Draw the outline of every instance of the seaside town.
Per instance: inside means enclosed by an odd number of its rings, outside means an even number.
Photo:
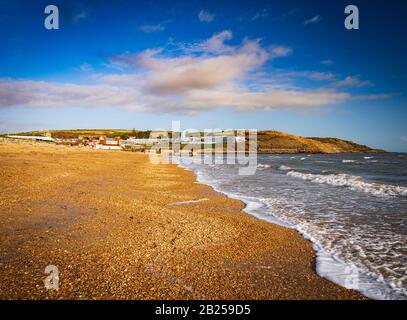
[[[255,151],[268,154],[329,153],[383,152],[383,150],[370,148],[351,141],[333,138],[303,137],[272,130],[260,131],[244,130],[224,130],[200,131],[191,129],[179,131],[149,130],[145,131],[118,129],[79,129],[75,130],[62,130],[34,131],[0,135],[5,139],[16,142],[37,142],[48,143],[56,145],[75,146],[82,148],[87,148],[103,150],[117,150],[144,153],[160,153],[173,154],[178,152],[193,155],[201,153],[250,152]]]
[[[203,135],[201,132],[189,132],[187,130],[174,133],[174,137],[170,137],[167,131],[154,131],[150,133],[148,138],[140,138],[136,135],[124,138],[120,136],[92,135],[79,135],[76,137],[63,138],[59,137],[53,137],[51,131],[46,131],[39,135],[6,135],[5,138],[16,141],[33,141],[47,143],[51,143],[56,145],[75,146],[103,150],[117,150],[135,152],[148,153],[152,152],[159,153],[163,152],[172,154],[176,148],[175,145],[181,146],[179,149],[182,153],[182,146],[190,146],[186,149],[191,156],[205,149],[212,149],[216,146],[234,146],[238,143],[245,143],[246,139],[244,135],[235,135],[235,131],[216,132]]]

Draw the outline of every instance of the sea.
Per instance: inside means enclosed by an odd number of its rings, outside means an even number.
[[[288,155],[258,154],[257,159],[257,168],[254,175],[239,175],[240,164],[227,164],[223,155],[216,155],[217,161],[208,161],[207,156],[198,155],[191,158],[181,157],[180,165],[195,172],[198,182],[210,185],[217,191],[236,199],[242,200],[246,205],[245,211],[261,219],[297,230],[304,237],[312,242],[316,255],[316,271],[319,275],[347,288],[357,290],[369,298],[385,300],[394,299],[407,301],[407,154],[389,153],[382,153],[364,154],[302,154]]]

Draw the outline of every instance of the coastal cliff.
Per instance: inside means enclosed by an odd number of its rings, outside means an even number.
[[[371,153],[384,152],[384,150],[374,149],[349,141],[333,138],[310,138],[292,135],[276,131],[260,131],[258,134],[258,152],[263,153]]]

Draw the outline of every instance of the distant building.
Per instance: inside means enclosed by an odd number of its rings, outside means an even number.
[[[64,145],[75,146],[79,145],[79,139],[73,138],[66,138],[62,139],[60,138],[56,138],[55,141],[56,144],[59,145]]]
[[[28,140],[41,141],[52,142],[56,141],[54,139],[50,137],[38,136],[25,136],[11,135],[6,136],[9,138],[16,139],[23,139]]]
[[[79,135],[78,138],[80,145],[95,148],[97,144],[99,141],[99,136],[91,136]]]
[[[103,136],[99,138],[99,142],[96,146],[97,149],[110,150],[121,150],[122,148],[120,145],[120,137],[110,138],[108,138],[104,136]]]

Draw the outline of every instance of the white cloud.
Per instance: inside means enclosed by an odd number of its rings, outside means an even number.
[[[347,76],[345,79],[337,81],[334,85],[339,88],[349,87],[358,88],[366,87],[370,87],[374,85],[371,81],[366,81],[360,80],[358,76]]]
[[[261,47],[258,40],[244,40],[240,46],[225,46],[224,41],[232,37],[231,33],[227,32],[223,32],[214,35],[213,37],[194,46],[195,55],[185,55],[177,57],[169,57],[159,56],[160,50],[149,50],[136,54],[129,54],[116,57],[112,57],[113,61],[118,61],[140,69],[145,73],[145,88],[149,91],[155,94],[175,94],[182,93],[188,90],[213,88],[216,87],[226,85],[261,66],[264,62],[270,58],[270,54],[265,49]]]
[[[283,46],[272,46],[271,49],[271,57],[275,58],[279,57],[283,57],[291,55],[293,51],[292,48],[287,47]]]
[[[353,96],[352,99],[355,100],[361,100],[365,101],[374,100],[378,100],[389,99],[394,97],[398,95],[399,94],[393,93],[387,93],[385,94],[375,94],[361,95]]]
[[[290,17],[294,15],[300,11],[301,10],[297,8],[294,8],[290,9],[291,10],[285,12],[278,17],[279,19],[283,19],[283,20]]]
[[[304,21],[304,25],[315,24],[321,21],[322,19],[320,15],[317,15],[309,19]]]
[[[201,10],[198,15],[199,20],[202,22],[204,22],[209,23],[213,21],[215,17],[215,14],[208,12],[210,11]]]
[[[82,84],[6,79],[0,79],[0,107],[11,107],[16,106],[57,108],[62,107],[107,107],[120,108],[133,111],[192,113],[223,108],[233,108],[243,111],[251,111],[257,109],[270,110],[280,108],[312,108],[341,103],[356,98],[348,93],[338,91],[340,86],[334,86],[330,88],[304,89],[287,84],[280,80],[278,73],[271,72],[264,68],[266,63],[293,53],[289,47],[280,46],[262,47],[260,39],[244,39],[240,44],[232,45],[226,43],[232,39],[232,33],[227,30],[213,35],[211,38],[180,48],[176,55],[161,48],[149,49],[136,53],[129,53],[111,57],[111,63],[120,67],[121,72],[95,74],[90,78],[91,84]],[[298,71],[293,74],[287,73],[288,77],[301,76],[316,80],[334,81],[334,74],[312,71]],[[363,99],[384,98],[377,96],[363,96]]]
[[[333,73],[329,72],[313,71],[290,71],[278,70],[273,72],[273,76],[277,76],[281,79],[285,79],[287,80],[295,78],[306,78],[310,80],[319,81],[332,81],[336,80],[337,76]]]
[[[72,21],[74,22],[78,22],[78,21],[87,17],[88,17],[88,13],[86,11],[82,11],[78,13],[73,16],[72,17]]]
[[[321,64],[329,66],[334,64],[335,62],[333,60],[327,59],[322,61],[321,60]]]
[[[142,81],[141,77],[135,74],[92,74],[91,79],[96,81],[99,83],[103,83],[111,85],[135,85],[138,81]]]
[[[130,88],[118,87],[104,84],[100,85],[84,85],[39,81],[28,81],[20,80],[4,79],[0,81],[0,106],[18,106],[41,107],[51,107],[55,108],[62,107],[95,107],[118,106],[126,107],[135,104],[138,98],[138,91]]]
[[[400,139],[402,142],[407,142],[407,136],[401,136]]]
[[[154,25],[143,25],[139,27],[140,30],[144,32],[149,33],[159,31],[164,31],[165,29],[165,27],[161,24],[156,24]]]
[[[82,72],[91,72],[93,69],[91,65],[87,63],[84,63],[80,65],[77,69],[81,71]]]
[[[230,53],[235,49],[231,46],[225,44],[225,42],[231,40],[233,36],[232,32],[228,30],[223,31],[215,34],[210,38],[206,40],[195,43],[182,47],[182,50],[187,53],[205,52],[213,54],[221,54]]]
[[[270,9],[268,8],[264,8],[256,12],[252,18],[252,20],[264,19],[270,16]]]
[[[234,107],[241,111],[253,111],[259,108],[270,110],[277,108],[302,108],[319,107],[325,105],[336,104],[347,100],[351,97],[345,93],[339,93],[332,91],[307,91],[285,90],[269,92],[250,92],[242,89],[232,87],[228,89],[212,90],[206,90],[192,91],[188,93],[188,101],[192,103],[194,107],[204,111],[206,107],[216,108],[223,107]]]
[[[307,72],[306,71],[305,76],[312,80],[323,81],[334,80],[336,76],[335,75],[335,74],[328,72],[317,72],[313,71],[315,72]]]

